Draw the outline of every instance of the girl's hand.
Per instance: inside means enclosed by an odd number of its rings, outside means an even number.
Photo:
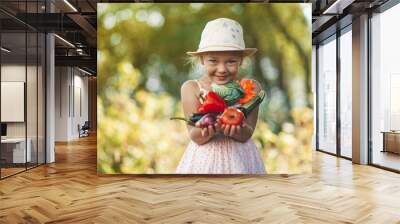
[[[202,137],[208,137],[206,138],[210,137],[209,138],[213,137],[216,133],[217,131],[215,125],[209,125],[205,127],[201,127],[200,124],[200,122],[196,122],[195,126],[199,128],[201,128],[201,133]]]
[[[240,132],[241,128],[241,126],[240,125],[236,125],[222,124],[222,126],[221,127],[223,132],[225,136],[228,136],[232,137],[238,133]]]
[[[249,125],[244,122],[240,125],[233,125],[223,124],[221,125],[221,129],[225,136],[229,136],[232,137],[241,133],[242,129],[246,127],[249,127]]]

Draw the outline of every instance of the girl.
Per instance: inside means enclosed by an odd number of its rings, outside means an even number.
[[[264,165],[258,150],[251,138],[257,122],[258,110],[258,105],[243,121],[241,125],[222,125],[218,122],[207,127],[201,127],[198,121],[194,127],[188,125],[188,130],[191,140],[176,170],[176,173],[187,174],[264,174],[265,170]],[[205,69],[205,73],[197,80],[189,80],[184,83],[181,88],[181,93],[184,115],[188,117],[197,112],[205,96],[211,89],[212,84],[223,85],[236,80],[239,70],[244,58],[253,54],[258,50],[254,48],[245,48],[243,37],[242,28],[239,23],[233,20],[224,18],[221,18],[208,22],[202,33],[199,49],[195,52],[188,52],[188,54],[198,60]],[[257,94],[261,90],[260,85],[254,81],[255,85],[254,89]]]

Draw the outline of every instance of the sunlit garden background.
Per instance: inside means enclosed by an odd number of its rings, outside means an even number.
[[[260,107],[259,119],[253,138],[261,153],[268,173],[311,173],[313,122],[313,98],[311,86],[311,4],[228,4],[192,3],[188,4],[120,3],[98,3],[98,133],[98,158],[97,168],[99,173],[162,174],[173,173],[190,139],[184,122],[168,120],[174,116],[183,116],[182,106],[180,100],[180,87],[185,80],[199,78],[200,74],[188,64],[185,52],[197,50],[202,30],[208,21],[222,17],[230,18],[239,22],[244,30],[246,46],[258,48],[256,55],[252,58],[252,62],[241,70],[241,76],[258,80],[268,95]]]

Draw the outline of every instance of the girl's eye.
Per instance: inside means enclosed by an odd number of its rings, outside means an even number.
[[[229,64],[235,64],[237,62],[233,60],[226,62]]]
[[[214,63],[216,63],[216,60],[212,59],[210,59],[209,62]]]

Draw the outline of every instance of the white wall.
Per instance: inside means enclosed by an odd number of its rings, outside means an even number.
[[[2,81],[25,81],[25,64],[23,65],[2,65],[1,68],[1,72],[2,78],[1,76]],[[29,65],[28,68],[29,70]]]
[[[79,72],[78,75],[76,74],[77,70],[74,70],[75,75],[74,76],[74,93],[73,91],[74,96],[72,96],[74,100],[74,106],[72,109],[72,127],[71,134],[74,138],[78,138],[79,133],[78,132],[78,124],[83,125],[85,121],[88,121],[88,78],[80,75],[83,74]]]
[[[70,77],[68,75],[68,71],[69,71],[68,67],[56,67],[55,70],[55,141],[68,141],[68,116],[69,118],[68,109],[69,105],[68,104],[69,97],[68,95],[68,91],[70,81]]]
[[[69,67],[56,67],[56,89],[55,98],[56,132],[55,141],[67,141],[79,138],[78,128],[78,124],[83,125],[88,119],[88,78],[81,72],[75,68]]]

